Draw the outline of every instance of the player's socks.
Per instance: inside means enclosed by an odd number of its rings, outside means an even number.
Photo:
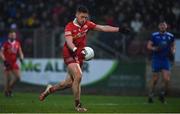
[[[7,92],[9,92],[9,97],[13,97],[13,94],[11,90]]]
[[[75,100],[75,106],[76,106],[81,103],[80,102],[79,100]]]
[[[4,91],[4,95],[5,97],[9,97],[9,92],[8,91]]]
[[[151,84],[149,93],[148,98],[148,103],[153,103],[154,101],[154,96],[155,90],[155,86],[157,83],[157,81],[155,81]]]
[[[4,96],[7,97],[12,97],[13,96],[12,91],[4,91]]]
[[[49,88],[49,93],[53,93],[57,91],[57,88],[53,86]]]
[[[148,103],[153,103],[154,102],[153,97],[154,99],[154,93],[150,93],[148,97]]]
[[[169,82],[167,82],[165,87],[164,90],[164,95],[167,96],[169,91]],[[162,90],[163,90],[163,89],[162,88]]]
[[[159,98],[160,102],[165,103],[166,103],[165,96],[165,92],[163,91],[161,91],[159,95]]]

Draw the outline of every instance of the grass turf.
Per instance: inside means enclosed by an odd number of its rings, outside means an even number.
[[[117,96],[100,96],[88,95],[84,95],[83,94],[82,99],[84,106],[88,108],[88,113],[122,113],[126,112],[131,113],[136,112],[142,112],[146,113],[159,112],[163,113],[164,112],[180,112],[180,99],[178,98],[168,98],[167,101],[169,103],[165,104],[160,103],[156,98],[156,101],[152,104],[148,104],[147,102],[147,98],[145,97],[137,97]],[[20,112],[29,113],[52,112],[51,113],[55,112],[60,113],[74,113],[73,101],[73,97],[70,95],[62,95],[56,94],[48,96],[46,100],[42,102],[41,103],[38,99],[39,94],[35,93],[17,93],[11,98],[7,98],[2,94],[0,94],[0,112],[16,113]]]

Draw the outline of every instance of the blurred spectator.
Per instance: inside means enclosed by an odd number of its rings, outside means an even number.
[[[180,16],[180,5],[179,4],[175,4],[175,5],[172,9],[172,11],[176,17],[177,20]]]
[[[26,23],[27,27],[32,28],[37,27],[39,23],[37,19],[37,15],[34,13],[33,12],[32,16],[29,17],[26,21]]]
[[[180,0],[102,0],[104,1],[96,0],[53,0],[49,1],[45,0],[8,0],[6,1],[0,0],[0,31],[6,31],[10,28],[17,32],[17,36],[23,43],[24,47],[22,48],[26,50],[25,55],[26,53],[29,57],[33,56],[33,42],[34,29],[38,30],[40,29],[44,31],[51,30],[59,34],[62,32],[58,31],[63,28],[69,21],[73,20],[76,7],[80,4],[85,5],[88,7],[90,14],[90,19],[96,23],[105,24],[116,26],[130,26],[133,32],[137,33],[141,32],[141,36],[132,34],[126,37],[127,46],[121,46],[125,43],[122,41],[122,37],[118,34],[110,33],[100,33],[98,38],[101,42],[106,44],[112,48],[121,52],[124,52],[123,49],[127,47],[128,55],[135,55],[141,53],[141,49],[138,51],[133,48],[139,45],[138,40],[147,38],[150,36],[145,36],[148,31],[152,31],[156,28],[159,21],[166,20],[170,29],[175,32],[180,31]],[[59,48],[61,48],[64,41],[63,34],[61,34],[57,39],[56,44],[57,42],[57,53]],[[21,29],[23,34],[19,33]],[[1,32],[1,34],[6,34],[5,32]],[[38,36],[41,37],[46,37],[44,36]],[[113,40],[109,38],[110,36]]]
[[[19,31],[16,23],[12,23],[14,24],[11,24],[10,29],[16,32],[16,38],[19,42],[20,40],[20,32]]]
[[[60,18],[63,18],[61,17],[65,10],[65,7],[63,6],[59,3],[57,4],[56,5],[56,6],[52,8],[52,18],[54,26],[58,26],[60,22]]]
[[[121,0],[105,0],[101,1],[89,0],[60,0],[62,1],[56,0],[51,1],[37,0],[15,0],[13,1],[1,1],[0,8],[1,12],[0,17],[0,28],[8,28],[11,23],[17,23],[20,29],[23,28],[38,28],[42,26],[51,28],[55,26],[64,27],[68,22],[74,18],[74,12],[76,7],[80,4],[84,4],[88,7],[90,11],[91,17],[95,22],[107,23],[113,25],[124,23],[129,23],[135,32],[139,32],[141,28],[148,30],[155,28],[157,24],[160,20],[167,20],[170,25],[174,30],[179,31],[179,26],[176,24],[179,23],[180,13],[180,8],[178,0],[165,0],[167,1],[159,0]],[[172,20],[173,18],[173,22],[171,22]]]
[[[140,31],[142,27],[143,23],[140,19],[141,17],[142,16],[138,13],[135,14],[135,19],[131,21],[130,25],[131,23],[131,27],[134,31],[135,32],[137,33],[140,32]]]

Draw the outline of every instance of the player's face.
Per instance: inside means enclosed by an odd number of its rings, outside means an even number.
[[[161,23],[160,22],[159,27],[160,32],[165,32],[167,28],[167,24],[165,23]]]
[[[80,25],[84,25],[87,20],[88,20],[88,15],[89,17],[88,13],[77,12],[76,15],[77,20]]]
[[[10,40],[10,41],[14,41],[16,38],[16,34],[17,33],[13,32],[8,34],[10,35],[8,36]]]

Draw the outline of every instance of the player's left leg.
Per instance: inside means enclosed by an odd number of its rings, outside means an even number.
[[[165,101],[165,97],[167,94],[169,89],[170,77],[170,71],[168,70],[162,70],[162,77],[163,75],[162,85],[159,97],[159,100],[163,103],[167,102]]]
[[[20,81],[20,70],[18,69],[13,69],[12,72],[14,77],[13,78],[10,83],[9,88],[10,86],[10,94],[12,94],[12,90],[17,82]]]

